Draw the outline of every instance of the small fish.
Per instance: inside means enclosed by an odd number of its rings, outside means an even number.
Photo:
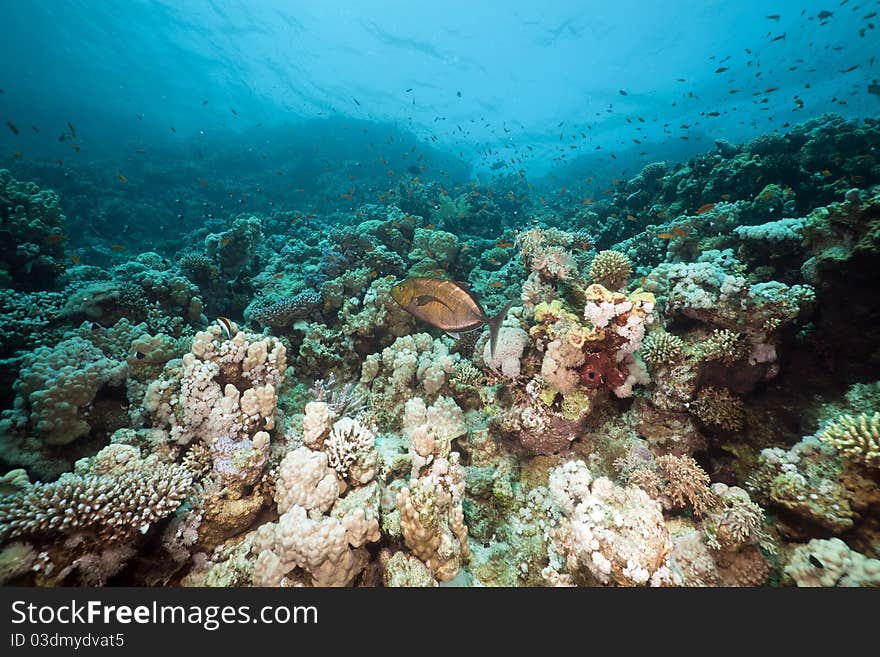
[[[440,278],[414,277],[406,280],[392,287],[391,293],[396,302],[413,316],[446,332],[455,338],[459,332],[473,330],[487,324],[490,329],[490,354],[494,355],[500,326],[515,301],[509,301],[496,316],[490,318],[473,295],[458,283]]]
[[[668,232],[660,232],[662,233],[658,233],[658,238],[664,240],[668,240],[672,239],[674,235],[672,233]]]
[[[209,101],[210,100],[206,99],[202,101],[202,105],[207,105]]]
[[[676,227],[673,227],[672,232],[675,236],[684,238],[687,234],[686,230],[678,226],[674,226]]]
[[[238,115],[237,111],[233,108],[230,108],[231,113],[236,116]]]
[[[361,104],[356,97],[352,97],[352,99],[357,106],[360,106]]]
[[[765,17],[768,19],[778,21],[780,18],[780,14],[772,14]]]
[[[81,260],[77,255],[73,254],[72,253],[69,257],[71,261],[74,265],[78,266],[81,264]]]
[[[771,93],[776,91],[780,88],[778,87],[768,87],[765,91],[764,93]]]
[[[18,127],[9,120],[6,120],[6,124],[13,133],[15,136],[19,135],[19,131]]]
[[[818,20],[825,20],[832,17],[833,16],[833,12],[825,10],[821,10],[817,15]]]
[[[126,245],[118,244],[113,244],[109,247],[115,252],[119,252],[124,251],[128,248],[127,247]]]
[[[68,239],[66,235],[59,233],[55,233],[48,235],[44,238],[44,242],[48,244],[57,244],[62,242]]]
[[[620,91],[619,89],[619,94],[622,96],[627,96],[628,94],[626,91],[621,89]]]
[[[715,203],[706,203],[698,208],[695,213],[698,216],[706,213],[710,211],[715,207]]]
[[[117,176],[118,180],[122,183],[127,185],[128,181],[127,177],[120,173],[118,173]]]
[[[70,133],[73,138],[73,139],[77,139],[77,136],[75,128],[72,123],[68,120],[67,125],[70,131]]]
[[[859,68],[860,64],[854,64],[847,68],[839,71],[841,73],[846,73],[851,72]]]
[[[729,67],[728,67],[723,66],[718,68],[714,71],[717,75],[717,73],[721,73],[726,71],[729,70]]]
[[[707,112],[707,116],[714,117],[720,116],[720,113],[716,111],[709,111],[711,112]]]
[[[868,94],[876,95],[880,96],[880,84],[874,83],[868,85],[867,90]]]
[[[39,133],[40,131],[39,127],[36,125],[32,125],[31,127],[33,132],[35,133]]]
[[[228,317],[220,316],[216,319],[216,323],[219,324],[224,334],[226,335],[227,339],[231,339],[237,332],[236,328],[232,321]]]
[[[457,91],[457,97],[460,98],[462,97],[462,95],[461,91]]]
[[[197,181],[199,185],[203,187],[207,187],[208,185],[207,181],[201,178],[197,178]]]

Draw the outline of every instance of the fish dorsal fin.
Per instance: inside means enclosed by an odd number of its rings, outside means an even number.
[[[478,295],[475,293],[467,282],[455,281],[455,284],[461,288],[470,298],[480,310],[484,314],[483,308]]]

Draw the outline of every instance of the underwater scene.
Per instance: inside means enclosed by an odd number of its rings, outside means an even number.
[[[880,585],[880,65],[880,0],[439,2],[264,0],[0,1],[0,462],[0,583],[10,586],[360,587],[503,586],[839,587]]]

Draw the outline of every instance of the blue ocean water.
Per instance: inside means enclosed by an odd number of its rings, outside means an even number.
[[[0,0],[0,411],[0,562],[8,582],[38,584],[473,584],[876,585],[880,343],[876,272],[880,170],[880,0],[446,2],[245,0]],[[300,563],[266,538],[284,521],[307,543],[317,522],[334,523],[360,503],[365,519],[330,569],[320,553]],[[576,538],[601,529],[577,505],[593,482],[592,504],[610,516],[647,508],[635,523],[657,531],[616,538],[591,551]],[[289,505],[292,472],[319,472],[314,481],[339,481],[337,494]],[[71,519],[51,505],[97,492],[114,501],[105,509]],[[134,507],[136,476],[168,493],[155,507]],[[866,567],[830,575],[820,561],[839,562],[843,553]],[[521,537],[560,531],[549,551]],[[133,519],[125,531],[106,518],[125,511]],[[819,488],[828,504],[801,499]],[[78,540],[50,549],[59,533]]]

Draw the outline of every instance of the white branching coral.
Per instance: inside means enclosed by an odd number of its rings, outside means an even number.
[[[412,396],[413,390],[420,387],[428,398],[439,394],[461,357],[457,354],[450,354],[448,341],[433,338],[424,332],[397,338],[394,343],[378,354],[369,355],[362,366],[361,383],[370,388],[373,409],[393,415],[398,413],[403,403]]]
[[[241,331],[233,324],[234,336],[226,337],[218,324],[195,334],[191,350],[179,361],[173,360],[168,363],[161,377],[150,384],[145,395],[144,406],[153,419],[153,427],[167,431],[170,439],[179,444],[201,442],[211,447],[214,452],[215,470],[225,484],[253,484],[259,476],[268,456],[269,432],[274,429],[277,400],[276,390],[286,370],[286,349],[277,339]]]
[[[231,339],[222,339],[219,325],[195,335],[191,352],[184,356],[178,370],[174,360],[167,367],[164,375],[149,386],[144,403],[158,426],[170,428],[170,437],[183,445],[197,439],[209,443],[221,436],[237,439],[253,436],[257,431],[273,429],[276,400],[275,390],[286,369],[285,347],[277,340],[240,331]]]
[[[268,586],[286,585],[296,581],[298,572],[304,573],[313,586],[347,586],[362,571],[368,561],[368,555],[363,545],[379,540],[379,488],[375,481],[348,490],[344,497],[340,497],[344,489],[325,452],[301,447],[289,452],[281,462],[276,480],[275,500],[280,514],[278,522],[261,525],[253,534],[252,552],[257,555],[253,578],[255,585]]]
[[[614,582],[626,586],[671,583],[672,574],[665,562],[672,546],[659,503],[653,500],[641,489],[631,485],[623,488],[606,478],[593,479],[586,465],[581,461],[570,461],[555,468],[550,474],[550,490],[553,499],[563,512],[565,519],[554,539],[557,551],[566,556],[568,570],[573,573],[586,572],[602,584]]]
[[[347,418],[341,418],[334,425],[323,445],[323,450],[327,455],[329,466],[334,469],[341,478],[359,484],[366,484],[375,477],[378,469],[378,452],[375,445],[375,436],[371,430],[363,425],[357,419]]]
[[[142,459],[137,447],[115,444],[102,449],[95,457],[78,461],[76,473],[65,473],[55,482],[33,484],[13,494],[0,498],[0,541],[35,534],[68,533],[76,531],[93,532],[104,540],[119,541],[147,531],[152,524],[172,513],[182,502],[192,481],[191,474],[180,465],[161,463],[155,455]]]
[[[639,348],[645,335],[646,326],[652,323],[655,300],[653,294],[638,290],[627,296],[621,293],[613,292],[598,284],[592,284],[585,291],[586,304],[584,310],[584,318],[590,322],[594,328],[615,335],[616,348],[615,353],[616,362],[620,362]]]
[[[424,562],[439,581],[446,581],[453,578],[468,554],[467,535],[462,506],[465,482],[464,469],[459,463],[459,454],[451,450],[451,441],[466,432],[463,413],[452,399],[441,397],[429,407],[418,397],[407,402],[404,419],[404,433],[409,438],[412,469],[409,485],[398,492],[396,501],[400,517],[400,524],[405,543],[412,553]]]

